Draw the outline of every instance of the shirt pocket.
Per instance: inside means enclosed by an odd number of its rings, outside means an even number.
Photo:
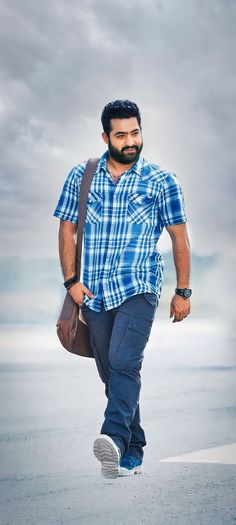
[[[150,194],[144,193],[135,193],[130,195],[129,193],[128,198],[127,221],[130,222],[139,224],[150,220],[152,216],[152,213],[154,201],[154,196]]]
[[[87,203],[86,220],[89,224],[96,224],[100,222],[101,222],[102,211],[103,203],[102,195],[98,192],[90,191],[88,195]]]

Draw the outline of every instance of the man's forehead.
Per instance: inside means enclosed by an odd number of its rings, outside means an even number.
[[[123,131],[124,132],[139,128],[139,126],[138,121],[136,117],[130,117],[128,118],[112,118],[110,122],[111,130],[113,132]]]

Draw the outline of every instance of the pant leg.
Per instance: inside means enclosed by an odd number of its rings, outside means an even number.
[[[112,330],[114,321],[114,312],[111,310],[105,311],[103,303],[102,304],[100,312],[96,312],[90,309],[87,305],[83,304],[81,308],[84,317],[87,323],[89,329],[89,333],[90,343],[93,349],[95,361],[99,375],[102,381],[106,384],[108,384],[110,372],[109,367],[109,359],[108,355]]]
[[[101,431],[111,437],[120,446],[122,453],[128,453],[136,449],[136,455],[142,456],[142,447],[146,445],[145,436],[141,435],[139,415],[139,400],[141,385],[141,377],[140,372],[144,355],[144,350],[150,335],[152,325],[157,304],[157,297],[153,303],[153,294],[145,294],[134,295],[122,303],[117,309],[111,336],[109,352],[110,373],[108,385],[108,390],[109,394],[107,406],[104,414],[105,418]],[[139,428],[139,434],[137,438],[137,442],[132,442],[132,421],[133,423],[133,428]]]
[[[131,435],[131,439],[130,440],[127,454],[135,456],[139,458],[139,459],[143,459],[144,452],[143,451],[144,446],[146,446],[146,437],[143,428],[141,427],[140,410],[140,404],[138,403],[134,418],[130,426]]]
[[[143,459],[144,452],[143,451],[143,447],[147,444],[145,434],[143,428],[141,427],[140,420],[140,407],[139,403],[138,403],[133,420],[130,426],[131,436],[128,452],[129,453],[126,454],[135,456],[139,458],[139,459]],[[105,393],[107,397],[108,399],[109,397],[109,391],[108,384],[106,384],[105,389]]]

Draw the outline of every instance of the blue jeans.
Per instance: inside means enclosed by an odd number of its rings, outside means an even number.
[[[130,297],[117,307],[106,311],[102,302],[101,312],[95,312],[83,303],[81,310],[89,328],[90,342],[92,347],[97,368],[101,379],[105,384],[105,393],[108,400],[104,415],[105,419],[100,433],[109,435],[121,450],[121,454],[127,454],[134,455],[140,459],[143,459],[143,448],[146,444],[145,434],[140,424],[140,413],[139,400],[141,385],[141,377],[140,372],[144,355],[144,350],[150,335],[151,329],[158,303],[158,297],[155,293],[144,292]]]

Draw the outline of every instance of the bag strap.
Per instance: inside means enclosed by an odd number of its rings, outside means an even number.
[[[77,234],[77,261],[76,266],[77,272],[77,276],[80,280],[81,264],[81,260],[82,246],[83,236],[87,206],[87,202],[88,194],[91,184],[94,175],[100,158],[90,158],[87,163],[85,171],[83,174],[82,179],[80,190],[79,201],[78,206],[79,208]]]

